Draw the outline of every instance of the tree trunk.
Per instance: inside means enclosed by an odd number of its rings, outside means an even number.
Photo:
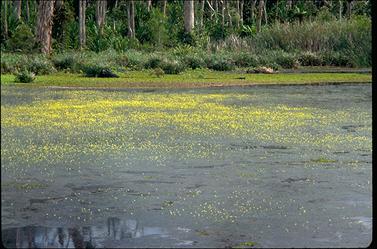
[[[232,17],[230,13],[229,2],[229,0],[225,0],[223,1],[227,1],[226,2],[225,6],[228,18],[228,26],[232,27],[233,26],[232,21]]]
[[[48,1],[39,1],[38,9],[37,28],[37,40],[40,44],[41,48],[41,52],[45,54],[50,54],[52,49],[51,38],[52,28],[53,22],[54,6],[55,0],[52,0]]]
[[[350,19],[352,14],[352,12],[353,0],[347,0],[347,18]]]
[[[240,0],[240,22],[242,26],[243,24],[243,14],[244,4],[244,0]]]
[[[15,12],[17,20],[20,21],[21,19],[22,3],[22,1],[20,0],[14,0],[13,4],[14,3]]]
[[[185,30],[187,33],[191,33],[194,27],[194,20],[195,22],[194,15],[194,1],[192,0],[184,0],[184,26]]]
[[[222,23],[222,27],[224,31],[225,25],[225,3],[224,1],[226,0],[221,0],[221,7]]]
[[[204,14],[205,0],[201,0],[200,5],[201,3],[200,12],[200,27],[202,28],[204,24]]]
[[[163,0],[162,3],[162,11],[164,16],[166,16],[166,10],[167,4],[167,0]]]
[[[30,13],[29,0],[26,0],[26,15],[27,21],[29,24],[30,20]]]
[[[4,35],[7,40],[8,36],[8,12],[7,14],[8,10],[8,2],[6,1],[4,1]]]
[[[258,16],[256,29],[258,33],[259,32],[261,31],[261,25],[263,13],[264,4],[264,0],[260,0],[259,2],[258,9]]]
[[[255,24],[253,23],[255,23],[255,12],[256,0],[252,0],[251,4],[251,8],[250,13],[251,23]]]
[[[79,30],[80,48],[81,50],[85,47],[86,43],[86,0],[80,0],[79,3],[79,24],[80,28]]]
[[[263,7],[263,12],[265,23],[266,24],[268,24],[268,20],[266,8],[266,4],[267,0],[265,0]]]
[[[128,37],[131,38],[135,38],[135,24],[134,17],[135,17],[134,10],[135,12],[134,6],[134,2],[135,1],[131,0],[128,3]]]
[[[100,34],[103,35],[103,31],[105,23],[106,16],[107,0],[97,0],[96,9],[96,22],[99,29]]]
[[[287,10],[290,10],[292,7],[292,0],[287,0],[286,6]]]
[[[148,13],[151,9],[152,5],[152,0],[147,0],[147,7]]]
[[[343,1],[341,0],[339,0],[339,20],[343,19],[342,18],[343,6]]]

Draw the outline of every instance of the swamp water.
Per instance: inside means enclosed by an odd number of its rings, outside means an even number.
[[[124,91],[64,90],[44,88],[1,86],[1,177],[2,241],[7,247],[85,247],[89,248],[110,247],[239,247],[246,246],[267,247],[350,247],[367,246],[372,240],[372,99],[371,84],[351,85],[262,87],[215,89],[139,91],[135,90]]]

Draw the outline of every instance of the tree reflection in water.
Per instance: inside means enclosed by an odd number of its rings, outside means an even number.
[[[118,218],[111,217],[107,219],[107,226],[75,227],[65,228],[61,227],[57,228],[37,226],[31,226],[16,228],[2,230],[2,241],[5,247],[10,248],[89,248],[104,247],[104,241],[121,241],[125,243],[124,246],[127,246],[126,241],[130,239],[139,238],[145,236],[152,236],[167,237],[168,233],[165,229],[158,227],[148,227],[142,226],[135,220],[130,219],[126,220],[122,220]]]

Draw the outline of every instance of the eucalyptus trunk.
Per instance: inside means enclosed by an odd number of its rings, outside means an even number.
[[[19,22],[21,19],[22,5],[22,1],[20,0],[15,0],[13,1],[14,5],[14,8],[16,17]]]
[[[52,49],[52,39],[51,39],[53,20],[54,8],[55,0],[51,0],[49,1],[39,1],[38,7],[37,22],[37,34],[36,38],[39,43],[41,48],[41,52],[45,54],[50,54]]]
[[[255,12],[256,0],[252,0],[251,5],[250,15],[251,21],[254,25],[255,22]]]
[[[244,0],[240,0],[240,22],[242,26],[244,21],[243,14],[244,4]]]
[[[147,8],[148,12],[151,10],[152,6],[152,0],[147,0]]]
[[[268,20],[266,8],[266,4],[267,0],[265,0],[264,4],[263,5],[263,13],[265,24],[269,23],[268,22]]]
[[[167,1],[168,0],[163,0],[162,3],[162,11],[164,16],[166,16]]]
[[[5,38],[8,38],[8,2],[6,1],[4,1],[4,18],[3,16],[4,20],[4,34]]]
[[[195,16],[194,11],[194,1],[192,0],[184,0],[184,28],[187,33],[191,33],[194,27]]]
[[[29,0],[26,0],[26,14],[27,22],[30,22],[30,13]]]
[[[260,0],[259,3],[258,8],[258,12],[257,27],[256,25],[257,32],[260,32],[261,31],[261,27],[262,19],[264,8],[264,0]]]
[[[343,19],[342,18],[343,6],[343,1],[341,0],[339,0],[339,20]]]
[[[202,28],[204,24],[204,14],[205,0],[200,0],[200,27]]]
[[[133,0],[129,0],[128,5],[128,37],[131,38],[135,38],[135,14],[134,2]]]
[[[226,1],[225,4],[226,2],[225,6],[228,19],[228,26],[232,27],[233,25],[232,21],[232,17],[230,13],[230,11],[229,0],[223,0]]]
[[[350,19],[352,14],[352,12],[353,0],[347,0],[347,18]]]
[[[101,35],[103,35],[103,31],[105,23],[106,18],[107,0],[97,0],[96,5],[96,20],[97,26]]]
[[[80,49],[82,49],[85,47],[86,43],[86,0],[80,0],[79,3],[79,28],[80,26],[79,33],[80,45]]]

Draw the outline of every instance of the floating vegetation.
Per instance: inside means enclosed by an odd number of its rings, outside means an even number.
[[[246,241],[248,242],[242,242],[237,245],[231,248],[248,248],[253,247],[257,244],[256,243],[251,241]]]
[[[321,157],[319,158],[310,160],[313,162],[318,163],[334,163],[338,161],[336,160],[329,159],[327,158]]]

